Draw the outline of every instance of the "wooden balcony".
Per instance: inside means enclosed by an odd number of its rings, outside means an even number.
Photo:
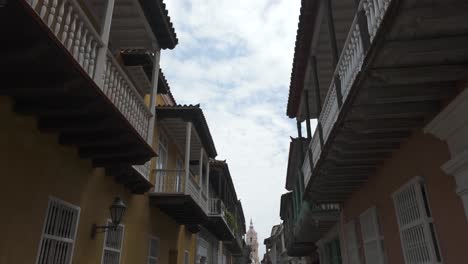
[[[307,81],[302,88],[311,92],[302,94],[302,102],[306,101],[304,95],[308,95],[308,108],[317,110],[318,126],[314,133],[303,163],[302,169],[307,196],[311,201],[329,203],[342,202],[377,170],[384,160],[391,156],[392,152],[415,131],[420,130],[439,111],[443,105],[457,94],[457,82],[466,78],[468,70],[468,37],[467,3],[461,0],[429,2],[420,0],[362,0],[356,7],[346,38],[338,54],[338,60],[328,80],[328,86],[323,87],[323,76],[320,82]],[[321,66],[309,64],[304,73],[312,79]],[[314,112],[310,109],[308,117],[314,117]],[[322,100],[318,100],[320,94],[327,94]],[[457,27],[453,27],[453,21],[457,21]],[[312,52],[309,56],[317,56]]]
[[[201,193],[201,185],[197,182],[195,173],[189,172],[188,182],[186,179],[186,170],[155,170],[153,179],[156,179],[154,190],[149,194],[151,203],[159,208],[175,220],[180,224],[191,225],[199,225],[205,223],[208,219],[208,201]]]
[[[210,198],[209,203],[208,220],[205,224],[205,227],[221,241],[231,241],[235,239],[234,232],[231,227],[226,218],[226,208],[224,204],[221,199],[217,198]]]
[[[199,106],[158,106],[157,110],[158,124],[165,130],[178,150],[184,150],[183,154],[185,157],[183,164],[183,168],[158,168],[152,173],[155,180],[155,188],[150,194],[151,203],[165,212],[180,224],[193,225],[199,225],[204,223],[208,220],[209,206],[208,200],[209,194],[209,182],[210,164],[209,160],[216,156],[216,151],[205,119]]]
[[[0,95],[13,97],[14,109],[18,114],[36,116],[39,129],[44,133],[56,133],[60,144],[76,147],[81,158],[90,159],[94,167],[105,167],[117,180],[136,192],[143,192],[151,187],[147,161],[156,155],[151,146],[154,111],[145,104],[144,95],[155,95],[156,86],[140,87],[135,83],[118,57],[124,41],[117,25],[122,17],[120,10],[125,7],[142,28],[146,20],[137,1],[116,1],[115,6],[103,0],[19,0],[8,1],[6,5],[0,8],[0,34],[6,38],[0,44],[2,59],[0,63],[0,70],[3,84],[0,90]],[[157,52],[158,41],[151,30],[146,30],[133,40],[146,40],[151,52]],[[126,41],[124,46],[130,48],[140,44]],[[159,71],[158,61],[154,66]],[[104,14],[99,17],[96,13]],[[109,41],[113,46],[112,50]]]

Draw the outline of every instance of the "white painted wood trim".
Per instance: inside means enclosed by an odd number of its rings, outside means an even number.
[[[125,238],[125,225],[121,224],[118,225],[122,227],[122,234],[120,246],[120,249],[118,250],[111,248],[107,248],[106,245],[106,241],[108,229],[104,232],[103,246],[101,260],[101,264],[103,264],[105,250],[111,250],[109,251],[119,252],[119,259],[118,263],[120,264],[121,262],[123,249]],[[106,224],[109,225],[113,222],[112,221],[111,219],[107,219]]]
[[[187,122],[186,125],[186,137],[185,156],[185,187],[184,192],[187,193],[188,193],[188,189],[190,173],[190,162],[191,134],[192,126],[191,122]]]
[[[156,107],[157,93],[159,76],[160,64],[160,50],[156,51],[155,52],[155,56],[153,62],[152,88],[150,98],[149,109],[152,115],[149,122],[148,131],[148,136],[147,141],[150,146],[152,146],[154,134],[154,130],[156,119]]]

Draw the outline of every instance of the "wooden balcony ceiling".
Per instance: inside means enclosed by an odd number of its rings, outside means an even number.
[[[288,160],[287,173],[286,180],[286,184],[285,188],[290,191],[293,190],[296,183],[298,173],[302,168],[302,161],[309,146],[310,140],[306,138],[291,138],[289,153]]]
[[[175,130],[180,130],[177,134],[183,144],[185,144],[185,127],[181,127],[180,119],[184,122],[192,122],[194,129],[195,129],[203,147],[210,158],[215,158],[217,154],[215,146],[207,123],[202,110],[198,105],[178,105],[174,106],[156,106],[156,115],[158,119],[164,121],[165,125],[171,130],[171,134],[175,135],[177,131]],[[195,152],[191,157],[195,158],[200,154]]]
[[[235,239],[235,237],[226,221],[224,219],[221,215],[218,215],[214,216],[209,216],[208,220],[204,224],[205,228],[209,230],[210,232],[216,236],[218,240],[223,241],[230,241]]]
[[[328,31],[328,23],[326,17],[326,9],[323,4],[324,1],[302,1],[295,46],[295,50],[292,69],[287,109],[287,115],[291,118],[298,117],[300,121],[306,119],[304,94],[303,90],[308,88],[309,92],[308,96],[309,101],[311,118],[316,117],[318,113],[315,104],[316,96],[313,90],[312,68],[310,66],[310,56],[315,56],[318,68],[317,69],[320,92],[322,103],[330,86],[330,82],[334,71],[332,53],[330,42],[330,37]],[[332,13],[337,47],[339,52],[342,50],[355,14],[355,1],[349,0],[343,0],[339,1],[331,1],[332,5]],[[316,30],[318,34],[314,34]]]
[[[93,166],[104,167],[119,165],[142,164],[156,155],[154,151],[132,126],[115,106],[54,36],[38,16],[25,1],[9,1],[5,7],[0,8],[0,34],[5,38],[0,43],[0,71],[2,82],[0,89],[0,95],[11,96],[15,102],[14,109],[17,113],[36,117],[40,131],[47,133],[55,133],[59,135],[59,144],[76,146],[80,157],[93,160]]]
[[[333,130],[323,149],[322,157],[314,169],[315,180],[308,187],[308,195],[313,201],[332,202],[341,202],[364,183],[407,138],[416,132],[422,133],[422,128],[460,91],[457,87],[459,81],[466,80],[468,71],[468,3],[463,0],[457,0],[430,2],[424,1],[405,0],[392,1],[379,31],[376,36],[364,62],[363,69],[352,86],[348,97],[343,105]]]
[[[121,55],[124,62],[127,67],[141,67],[145,75],[147,80],[151,81],[153,76],[153,64],[154,56],[150,53],[144,50],[138,49],[129,49],[121,51]],[[176,101],[171,92],[170,87],[164,74],[162,68],[159,69],[158,79],[157,94],[168,94],[172,101],[176,103]]]
[[[161,193],[150,193],[149,195],[151,204],[159,208],[169,216],[174,219],[177,223],[187,225],[194,225],[203,224],[208,221],[208,217],[203,210],[198,204],[190,195],[181,194],[173,193],[175,194]]]
[[[151,27],[157,39],[159,44],[162,49],[173,49],[178,43],[178,39],[176,34],[165,4],[163,0],[138,0],[143,8],[145,15],[148,20]]]

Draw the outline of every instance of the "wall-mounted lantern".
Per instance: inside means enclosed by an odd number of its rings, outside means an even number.
[[[110,207],[109,209],[111,218],[111,224],[109,225],[99,226],[95,224],[93,224],[91,236],[92,239],[94,239],[99,230],[103,230],[100,232],[103,232],[108,229],[116,230],[116,229],[121,222],[125,213],[126,209],[126,205],[120,197],[116,197],[113,203]]]

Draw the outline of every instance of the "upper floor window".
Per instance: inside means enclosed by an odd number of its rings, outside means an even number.
[[[155,237],[151,237],[149,243],[148,264],[159,264],[159,259],[160,243],[159,238]]]
[[[45,264],[53,262],[66,264],[70,264],[72,260],[73,251],[80,212],[80,208],[76,206],[60,200],[56,198],[50,198],[49,201],[41,239],[39,251],[37,259],[37,264]]]
[[[393,194],[393,199],[396,211],[401,241],[405,263],[409,264],[424,263],[441,263],[442,261],[434,225],[427,195],[426,188],[422,178],[417,177],[405,185]]]
[[[375,207],[371,207],[364,212],[360,216],[360,223],[366,263],[384,264],[384,254],[382,242],[384,237],[381,234],[378,218],[377,211]]]
[[[121,223],[116,229],[107,229],[105,233],[104,250],[102,260],[102,264],[119,264],[120,262],[124,231],[124,227]],[[108,220],[107,224],[110,225],[112,221]]]

